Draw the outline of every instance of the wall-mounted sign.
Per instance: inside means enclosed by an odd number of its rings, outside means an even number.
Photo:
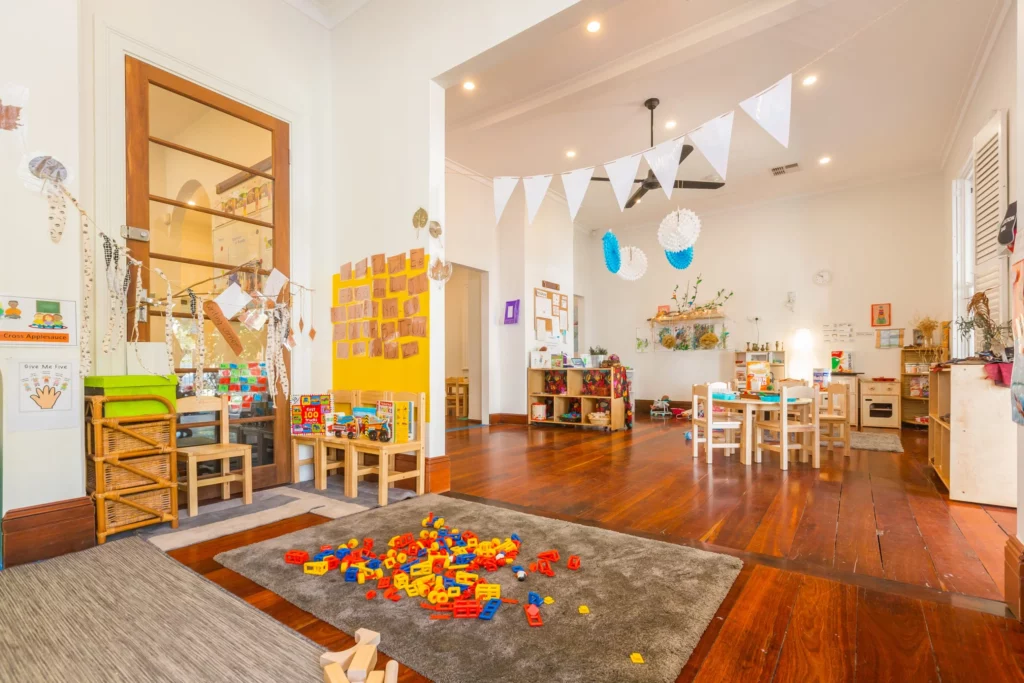
[[[512,324],[513,325],[518,323],[520,304],[520,299],[507,301],[505,307],[504,324],[508,325]]]
[[[0,343],[9,344],[39,346],[77,346],[78,342],[77,334],[78,326],[76,302],[70,300],[48,299],[25,296],[0,294]]]

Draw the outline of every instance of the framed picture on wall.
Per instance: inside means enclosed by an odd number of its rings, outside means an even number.
[[[520,301],[518,298],[517,300],[506,301],[505,309],[504,324],[509,325],[513,325],[518,323]]]
[[[891,325],[891,303],[884,303],[882,304],[873,304],[871,308],[871,327],[887,327]]]

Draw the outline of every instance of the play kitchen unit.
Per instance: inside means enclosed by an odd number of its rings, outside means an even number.
[[[860,384],[860,427],[867,427],[899,428],[901,424],[900,399],[900,383],[895,381],[879,381],[871,379],[861,379]]]

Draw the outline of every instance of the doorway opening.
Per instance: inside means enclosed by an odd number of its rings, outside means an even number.
[[[484,389],[486,382],[484,375],[484,360],[486,356],[486,341],[484,335],[484,316],[486,272],[454,263],[452,276],[445,288],[445,355],[446,401],[445,410],[446,430],[482,423],[484,413]]]

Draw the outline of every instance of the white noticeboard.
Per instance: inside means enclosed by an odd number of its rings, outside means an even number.
[[[81,387],[75,363],[70,361],[12,361],[8,367],[12,375],[8,388],[14,391],[9,400],[5,399],[7,428],[13,432],[36,431],[75,428],[81,423]]]

